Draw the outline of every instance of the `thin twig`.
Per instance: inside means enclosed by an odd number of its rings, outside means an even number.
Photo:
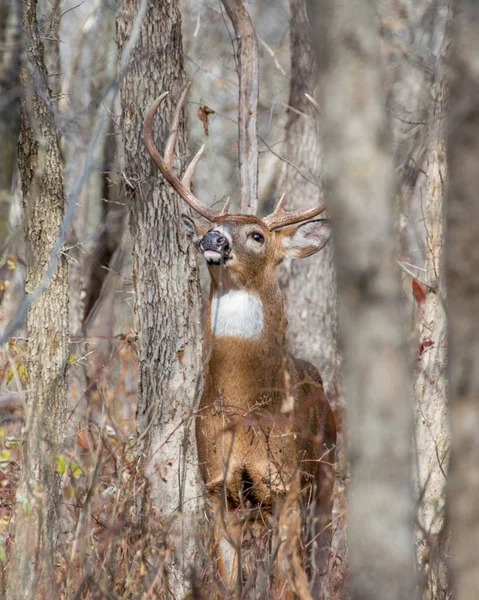
[[[257,37],[262,46],[264,47],[273,59],[274,63],[276,67],[284,77],[288,74],[286,72],[279,62],[274,51],[272,49],[258,34]]]
[[[397,259],[397,263],[404,272],[405,272],[427,288],[434,292],[437,291],[435,287],[423,281],[406,266],[406,264],[398,260]]]
[[[387,112],[389,113],[400,121],[406,124],[415,125],[427,125],[427,121],[413,121],[407,120],[397,114],[393,111],[391,109],[387,108]]]

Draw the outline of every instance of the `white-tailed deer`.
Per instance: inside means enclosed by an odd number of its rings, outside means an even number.
[[[285,340],[287,324],[282,297],[274,270],[284,257],[304,258],[320,250],[331,236],[328,220],[310,220],[325,210],[322,204],[309,209],[285,212],[283,197],[273,214],[263,219],[250,215],[227,215],[227,205],[220,211],[213,210],[195,197],[190,188],[191,178],[202,153],[202,147],[180,180],[171,167],[180,116],[188,87],[177,105],[164,158],[152,142],[151,127],[155,113],[167,93],[161,94],[146,114],[144,127],[145,145],[166,180],[202,219],[183,218],[190,236],[206,260],[211,280],[204,331],[206,361],[203,393],[196,422],[196,435],[200,471],[215,512],[216,549],[218,553],[218,574],[223,584],[240,594],[242,585],[241,548],[246,539],[264,532],[268,523],[279,517],[276,538],[276,597],[290,597],[294,592],[302,598],[310,598],[299,545],[301,527],[300,502],[315,509],[310,546],[323,546],[308,568],[317,570],[327,551],[331,518],[336,430],[334,418],[324,393],[320,375],[310,363],[294,358],[288,353]]]

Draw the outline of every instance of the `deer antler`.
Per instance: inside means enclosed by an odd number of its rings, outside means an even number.
[[[213,222],[220,216],[226,213],[225,207],[221,210],[217,211],[212,209],[200,201],[191,191],[191,180],[197,165],[204,151],[204,146],[202,146],[186,170],[181,181],[173,170],[171,165],[174,154],[175,146],[181,113],[190,85],[188,83],[180,98],[175,111],[170,129],[170,133],[166,144],[164,158],[160,153],[152,140],[151,129],[154,116],[158,108],[164,99],[169,93],[168,91],[163,93],[156,99],[147,112],[144,121],[144,141],[148,152],[159,168],[164,178],[190,207],[200,215]]]
[[[321,202],[316,206],[306,209],[301,209],[288,212],[284,210],[285,198],[285,194],[283,194],[280,199],[273,213],[263,219],[264,222],[270,230],[273,230],[284,226],[293,224],[308,220],[321,214],[326,208],[325,202]]]

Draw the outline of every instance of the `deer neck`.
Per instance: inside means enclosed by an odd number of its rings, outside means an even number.
[[[213,280],[207,304],[205,327],[205,349],[208,357],[208,371],[210,376],[226,381],[232,376],[256,380],[258,368],[268,372],[273,379],[284,372],[286,320],[282,295],[276,280],[265,283],[255,290],[241,289],[229,284],[218,286]]]

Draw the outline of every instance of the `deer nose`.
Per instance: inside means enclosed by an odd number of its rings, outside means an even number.
[[[224,251],[228,249],[229,244],[227,239],[222,233],[215,231],[211,231],[204,235],[200,242],[200,247],[202,251],[212,250],[213,251]]]

